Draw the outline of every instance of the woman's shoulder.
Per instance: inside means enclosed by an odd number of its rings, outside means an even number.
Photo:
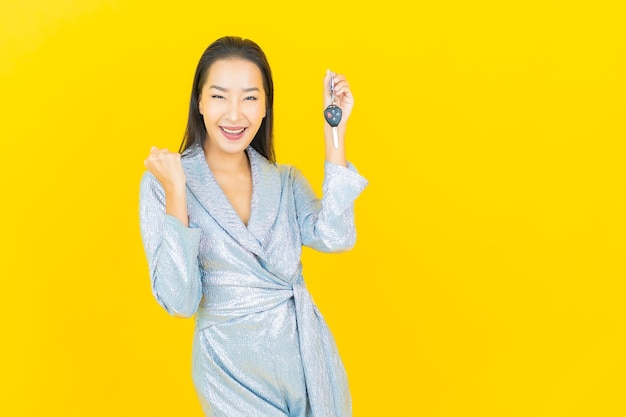
[[[285,163],[275,163],[275,167],[281,178],[281,182],[285,185],[293,186],[305,180],[304,176],[302,172],[296,165]]]
[[[299,173],[300,171],[295,165],[284,163],[277,163],[275,164],[276,168],[281,175],[282,176],[288,176],[286,177],[292,176]]]
[[[276,162],[272,162],[267,159],[257,151],[251,147],[248,150],[249,155],[251,158],[251,163],[255,165],[260,165],[262,171],[269,172],[273,172],[278,175],[282,178],[287,178],[293,175],[299,171],[294,165],[284,163]]]

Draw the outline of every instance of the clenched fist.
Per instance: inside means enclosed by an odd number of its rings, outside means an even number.
[[[181,161],[181,155],[175,152],[171,152],[166,149],[159,149],[153,146],[150,151],[149,155],[143,163],[146,167],[159,181],[165,190],[180,190],[184,189],[186,180]]]

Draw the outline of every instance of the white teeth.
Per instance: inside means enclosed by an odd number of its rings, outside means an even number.
[[[242,133],[245,129],[246,128],[243,128],[239,130],[232,130],[222,127],[223,131],[229,134],[238,134]]]

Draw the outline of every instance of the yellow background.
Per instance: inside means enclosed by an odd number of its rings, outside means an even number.
[[[4,0],[0,1],[1,276],[0,416],[201,416],[191,383],[190,361],[193,321],[170,318],[153,300],[138,228],[138,184],[150,145],[177,149],[184,129],[193,72],[204,47],[221,35],[232,34],[252,38],[264,48],[272,65],[276,88],[276,144],[279,161],[299,166],[319,191],[323,162],[321,83],[326,68],[349,75],[356,101],[349,132],[348,156],[371,183],[356,203],[359,240],[354,250],[341,256],[305,252],[305,276],[312,294],[334,333],[349,374],[356,416],[466,416],[495,417],[626,416],[625,197],[625,13],[620,1],[387,1],[372,5],[354,0],[329,2],[193,1],[162,2],[95,0]]]

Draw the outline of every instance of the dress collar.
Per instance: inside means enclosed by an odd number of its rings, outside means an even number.
[[[280,174],[276,165],[271,163],[250,146],[246,149],[251,168],[253,186],[250,218],[247,226],[242,222],[217,182],[207,163],[203,149],[200,145],[195,145],[183,153],[182,164],[186,177],[187,187],[214,220],[230,235],[248,250],[260,256],[263,255],[263,242],[276,218],[280,202],[282,190]]]

